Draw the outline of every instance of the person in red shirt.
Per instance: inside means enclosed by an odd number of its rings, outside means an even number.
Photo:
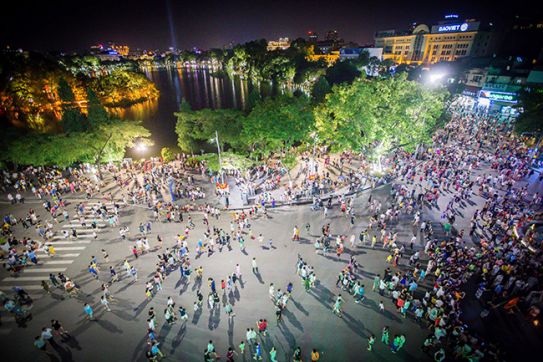
[[[233,351],[232,347],[229,347],[229,348],[226,355],[227,361],[228,362],[234,362],[234,349]]]
[[[257,328],[258,326],[259,333],[265,336],[266,336],[267,322],[265,319],[260,319],[257,323]]]

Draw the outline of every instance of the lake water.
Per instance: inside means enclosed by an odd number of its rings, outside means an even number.
[[[210,71],[206,69],[198,69],[176,68],[169,68],[144,70],[147,77],[154,82],[161,94],[157,100],[141,103],[125,108],[115,108],[110,110],[113,115],[126,120],[142,120],[144,126],[150,130],[155,145],[141,155],[132,150],[128,150],[127,156],[135,158],[147,157],[159,154],[162,147],[177,144],[177,136],[175,132],[176,118],[173,113],[178,111],[182,98],[186,99],[194,110],[205,108],[229,108],[246,109],[249,93],[255,85],[238,77],[218,76],[212,76]],[[260,92],[264,95],[275,94],[281,91],[270,83],[262,83],[258,85]]]

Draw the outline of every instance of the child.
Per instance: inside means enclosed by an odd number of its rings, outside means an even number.
[[[384,313],[385,309],[383,302],[384,301],[380,301],[379,304],[379,308],[380,312]]]
[[[372,351],[373,346],[375,342],[375,336],[373,334],[369,337],[368,341],[368,345],[367,349],[368,351]]]

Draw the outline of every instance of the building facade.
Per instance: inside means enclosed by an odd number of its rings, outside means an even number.
[[[383,58],[391,60],[399,64],[430,64],[447,61],[454,61],[461,58],[471,56],[480,57],[490,55],[494,47],[493,32],[491,28],[481,26],[481,22],[470,19],[463,21],[459,21],[457,16],[452,15],[437,24],[430,27],[424,24],[414,24],[411,30],[402,32],[392,30],[380,31],[375,34],[375,47],[383,47]]]
[[[383,60],[383,48],[365,47],[357,47],[353,48],[345,47],[340,48],[340,60],[355,59],[359,57],[362,52],[367,52],[370,58],[374,57],[380,59],[378,60]]]
[[[290,42],[289,38],[285,37],[286,38],[279,38],[279,40],[275,41],[268,41],[267,47],[267,51],[284,50],[289,48],[290,46]]]

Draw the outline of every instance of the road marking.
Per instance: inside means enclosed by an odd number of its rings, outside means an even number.
[[[20,276],[22,277],[8,277],[1,281],[4,282],[16,282],[35,281],[39,281],[48,279],[48,276],[29,277],[25,276]],[[29,285],[27,286],[23,285],[17,285],[25,289],[28,287],[28,289],[42,289],[41,285]],[[35,288],[32,287],[37,287]]]
[[[55,244],[63,242],[63,240],[70,241],[68,240],[73,240],[69,238],[65,238],[64,236],[56,236],[52,238],[52,240],[54,243]],[[75,239],[77,240],[82,239],[86,239],[93,238],[93,236],[92,234],[89,234],[85,235],[77,235],[79,236]]]
[[[54,249],[57,251],[61,251],[72,250],[83,250],[87,248],[85,247],[59,247]]]
[[[52,243],[53,247],[56,245],[64,245],[83,244],[89,244],[93,241],[89,240],[76,240],[72,241],[56,241]]]
[[[76,228],[80,227],[83,228],[83,227],[81,224],[67,224],[62,226],[64,228]],[[102,223],[101,223],[96,225],[99,228],[103,228],[107,225]],[[89,224],[88,225],[84,227],[85,228],[90,229],[88,228],[92,228],[92,227],[89,222]]]
[[[84,234],[92,234],[93,231],[97,231],[99,230],[85,229],[77,229],[76,227],[76,231],[79,233]],[[63,235],[59,233],[54,236],[56,236],[61,235],[59,236],[63,236]]]
[[[72,254],[55,254],[54,258],[67,258],[76,257],[80,255],[79,253],[74,253]],[[51,256],[46,254],[40,254],[39,253],[38,258],[51,258]]]
[[[28,269],[23,272],[25,273],[45,273],[62,272],[66,270],[68,268],[38,268],[34,269]]]
[[[73,263],[74,260],[51,260],[44,262],[44,265],[56,265],[65,264],[69,264]]]

